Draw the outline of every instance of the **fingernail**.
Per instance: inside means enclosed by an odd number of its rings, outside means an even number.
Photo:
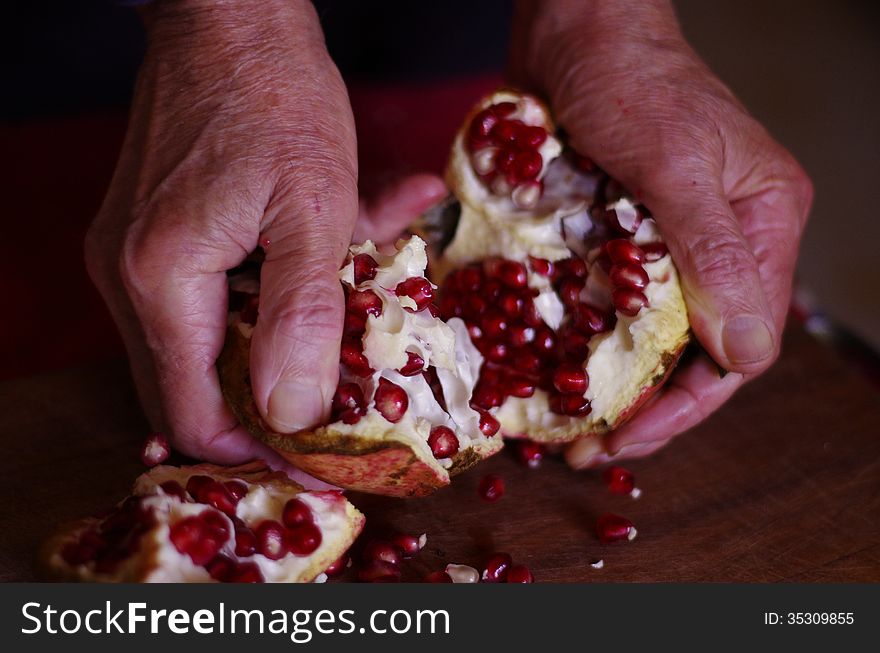
[[[308,385],[293,381],[281,381],[273,388],[268,401],[268,420],[274,429],[281,432],[290,432],[300,430],[314,425],[322,421],[326,407],[324,398],[319,388],[313,385]]]
[[[601,463],[603,458],[607,457],[600,437],[589,437],[581,440],[572,445],[566,452],[565,457],[568,464],[575,469],[584,469]]]
[[[768,358],[773,354],[774,348],[773,338],[767,324],[757,316],[751,315],[741,315],[725,322],[722,337],[725,354],[732,363],[753,363],[762,361]]]

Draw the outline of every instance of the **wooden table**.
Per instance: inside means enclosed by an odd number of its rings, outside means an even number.
[[[608,494],[596,472],[574,473],[558,460],[548,460],[538,471],[524,468],[505,452],[455,480],[454,485],[428,499],[408,501],[359,496],[352,498],[367,515],[369,532],[383,534],[394,528],[428,535],[428,547],[406,569],[413,579],[450,561],[477,565],[492,550],[505,550],[532,569],[538,581],[745,581],[880,581],[880,395],[816,341],[794,327],[787,334],[783,357],[770,372],[741,390],[719,413],[654,457],[630,464],[644,493],[638,501]],[[7,382],[0,386],[0,432],[7,461],[0,485],[0,581],[33,580],[32,558],[35,548],[57,523],[95,512],[123,497],[141,468],[136,451],[146,431],[123,361]],[[602,547],[592,531],[596,516],[606,510],[626,515],[636,523],[640,535],[632,542]],[[488,471],[503,475],[508,493],[497,504],[486,504],[475,495],[479,478]],[[588,562],[604,558],[604,569],[592,569]]]

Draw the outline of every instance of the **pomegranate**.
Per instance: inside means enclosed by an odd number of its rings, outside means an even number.
[[[451,196],[419,219],[413,236],[396,243],[397,253],[380,252],[372,242],[352,245],[339,275],[346,295],[345,333],[340,348],[340,384],[333,399],[330,422],[292,437],[269,430],[254,405],[248,379],[249,341],[258,316],[259,274],[239,269],[230,278],[230,324],[218,367],[225,397],[243,426],[294,464],[322,480],[347,488],[396,496],[423,496],[449,483],[451,477],[501,449],[503,437],[555,444],[601,435],[626,421],[669,376],[691,334],[677,273],[651,214],[589,159],[572,150],[556,130],[546,107],[533,96],[503,89],[478,102],[453,142],[446,178]]]
[[[282,473],[271,471],[258,461],[230,469],[207,464],[186,467],[156,466],[136,480],[133,493],[105,517],[84,519],[60,530],[47,542],[39,559],[47,577],[67,581],[185,582],[310,582],[339,561],[362,529],[364,517],[336,491],[306,491]],[[233,500],[231,510],[213,500],[219,487]]]

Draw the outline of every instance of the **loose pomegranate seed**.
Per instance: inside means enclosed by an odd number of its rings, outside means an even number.
[[[418,537],[403,533],[396,533],[392,539],[392,543],[401,549],[404,558],[410,558],[417,554],[423,547],[427,539],[425,533]]]
[[[640,246],[644,253],[646,262],[654,262],[662,258],[668,254],[668,249],[664,242],[655,242],[651,243],[647,243]]]
[[[286,503],[282,512],[282,523],[289,528],[294,528],[303,524],[314,523],[314,516],[309,506],[304,502],[297,498],[291,498]]]
[[[419,311],[423,309],[432,301],[434,290],[432,284],[426,279],[422,277],[412,277],[403,281],[398,284],[395,291],[398,296],[407,296],[415,302],[416,306],[415,311]],[[414,309],[406,309],[411,311]]]
[[[357,577],[360,582],[381,583],[393,583],[400,582],[401,573],[399,567],[381,560],[373,560],[361,568],[358,572]]]
[[[498,500],[504,495],[505,489],[505,485],[503,480],[499,475],[490,474],[483,477],[480,481],[478,488],[479,495],[487,502],[494,502]]]
[[[623,517],[609,513],[605,513],[598,518],[596,524],[596,529],[597,535],[601,543],[605,544],[625,540],[631,540],[635,538],[636,534],[636,530],[631,522],[627,519]]]
[[[237,527],[235,533],[235,555],[242,557],[252,556],[257,550],[257,539],[255,534],[250,528],[244,527]]]
[[[579,304],[581,291],[584,287],[585,283],[583,279],[575,277],[567,277],[561,282],[558,293],[561,300],[567,307],[575,307]]]
[[[249,295],[246,300],[240,312],[240,318],[242,322],[252,326],[256,325],[259,309],[259,295]]]
[[[535,273],[543,276],[552,277],[554,274],[554,264],[548,260],[529,256],[530,266]]]
[[[353,291],[349,293],[347,300],[347,310],[360,316],[371,315],[378,317],[382,314],[383,306],[382,299],[372,290],[366,290],[362,291]]]
[[[381,561],[397,567],[402,563],[403,557],[403,550],[398,546],[391,542],[383,540],[373,540],[365,547],[362,555],[364,562],[368,563],[376,561]]]
[[[551,397],[550,404],[551,410],[556,413],[569,416],[585,416],[591,412],[591,406],[589,401],[579,394],[562,394]]]
[[[229,492],[236,504],[248,494],[249,490],[247,483],[237,480],[233,480],[222,483],[228,492]]]
[[[588,376],[582,365],[568,362],[560,365],[554,373],[553,380],[553,386],[562,393],[576,393],[582,395],[586,392],[588,385]]]
[[[143,445],[140,456],[143,464],[151,467],[159,464],[165,461],[170,455],[170,446],[167,439],[164,434],[156,432],[149,435]]]
[[[518,441],[516,450],[517,456],[522,463],[530,468],[535,468],[539,467],[543,458],[545,452],[545,448],[542,444],[526,440]]]
[[[508,395],[521,398],[527,398],[533,396],[536,389],[535,383],[527,378],[522,376],[512,376],[505,382],[505,388]]]
[[[485,147],[474,152],[471,160],[473,168],[478,175],[485,175],[489,174],[495,170],[495,162],[498,152],[498,148],[494,147]]]
[[[230,582],[237,583],[261,583],[265,582],[264,578],[257,564],[253,562],[240,562],[230,577]]]
[[[543,183],[533,180],[527,180],[515,186],[514,190],[512,191],[511,198],[516,207],[520,209],[526,210],[534,208],[538,203],[543,192]]]
[[[491,437],[497,433],[500,428],[500,423],[496,418],[486,411],[480,411],[479,427],[484,436]]]
[[[637,315],[642,308],[648,306],[648,301],[646,296],[641,292],[637,290],[625,288],[615,288],[612,292],[612,303],[617,310],[624,315],[631,317]]]
[[[322,535],[320,530],[314,523],[306,522],[298,525],[286,531],[284,535],[285,547],[294,554],[300,556],[308,555],[314,552],[320,545],[322,541]]]
[[[613,263],[620,264],[636,264],[640,265],[645,262],[645,254],[638,246],[626,239],[614,239],[606,243],[605,250]]]
[[[257,544],[257,551],[271,560],[278,560],[284,557],[288,552],[285,540],[285,531],[283,526],[275,520],[267,520],[260,523],[256,530]]]
[[[628,470],[619,466],[611,466],[603,471],[603,480],[610,491],[615,494],[625,495],[631,493],[635,486],[635,482],[634,475]]]
[[[501,583],[506,582],[508,572],[513,563],[511,556],[507,553],[499,552],[491,555],[487,561],[481,574],[481,581],[491,583]]]
[[[642,289],[647,286],[649,279],[647,274],[641,265],[625,264],[621,264],[612,266],[609,276],[611,281],[615,286]]]
[[[487,410],[501,405],[504,399],[503,395],[498,387],[481,381],[476,387],[472,396],[472,403],[479,408]]]
[[[341,362],[355,375],[361,377],[367,377],[372,375],[376,371],[371,368],[368,359],[362,352],[363,345],[360,340],[346,339],[341,342],[340,357]]]
[[[340,414],[349,409],[364,408],[365,402],[363,392],[361,388],[356,382],[343,383],[339,385],[334,395],[332,402],[332,410],[333,414]]]
[[[375,278],[378,265],[374,258],[368,254],[357,254],[353,259],[354,281],[355,285],[359,285],[364,282]]]
[[[479,573],[475,568],[465,565],[453,564],[451,563],[446,566],[445,571],[451,578],[454,583],[479,583]]]
[[[176,481],[170,480],[162,483],[160,487],[166,495],[174,496],[182,501],[187,502],[190,498],[185,489]]]
[[[436,571],[429,574],[425,577],[425,583],[453,583],[453,580],[449,574],[445,571]]]
[[[407,352],[407,362],[403,367],[398,370],[401,375],[409,377],[410,376],[414,376],[420,373],[424,370],[425,362],[421,356],[413,352]]]
[[[392,423],[396,423],[400,421],[408,409],[409,403],[408,397],[405,391],[399,386],[383,378],[380,378],[377,389],[374,396],[374,400],[376,408],[385,419]]]
[[[448,458],[456,454],[459,449],[459,441],[454,431],[446,426],[436,426],[431,431],[428,440],[428,444],[435,458],[439,459]]]
[[[331,577],[337,576],[343,573],[350,563],[350,559],[347,552],[342,554],[339,558],[332,563],[322,572]]]
[[[534,578],[530,570],[525,565],[512,565],[508,571],[506,581],[508,583],[534,583]]]

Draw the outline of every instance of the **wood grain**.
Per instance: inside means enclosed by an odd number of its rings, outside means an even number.
[[[880,396],[821,345],[798,329],[789,329],[782,358],[770,372],[742,389],[720,412],[652,458],[630,464],[644,493],[640,501],[609,495],[596,472],[574,473],[558,460],[547,460],[539,470],[525,469],[506,452],[457,478],[453,486],[427,499],[407,501],[357,495],[352,499],[368,516],[368,534],[386,534],[392,529],[428,534],[428,546],[406,569],[406,577],[414,579],[451,561],[478,565],[490,551],[505,550],[532,569],[538,581],[626,582],[643,581],[831,582],[880,580]],[[123,361],[0,384],[0,434],[7,457],[0,483],[0,581],[33,580],[32,552],[58,523],[96,512],[122,498],[141,469],[136,452],[147,427],[139,411]],[[626,515],[636,523],[640,534],[634,542],[602,547],[592,533],[596,515],[608,511]],[[490,471],[504,476],[508,493],[496,504],[486,504],[475,494],[479,478]],[[604,558],[604,570],[591,569],[589,562]]]

